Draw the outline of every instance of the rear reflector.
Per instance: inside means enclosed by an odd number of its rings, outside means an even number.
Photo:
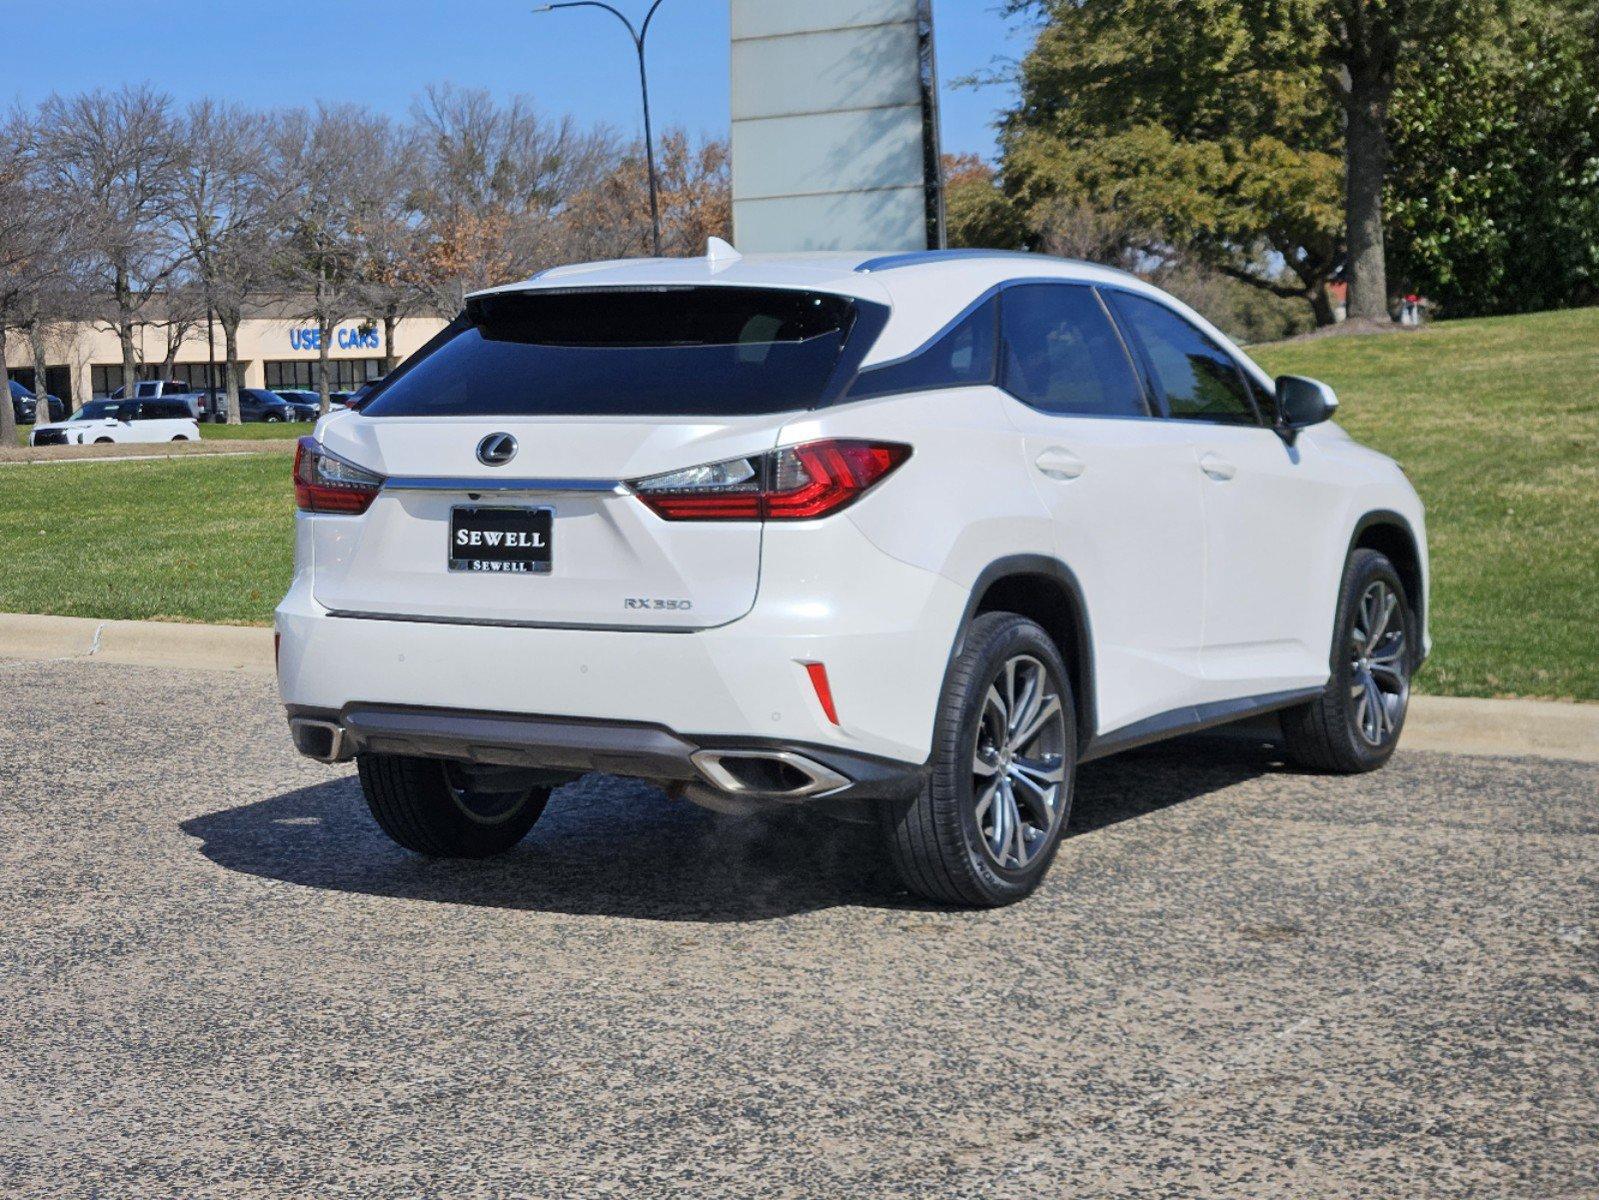
[[[298,439],[293,473],[297,506],[303,511],[325,513],[359,514],[365,512],[377,495],[384,481],[382,476],[356,466],[326,451],[314,437],[306,436]]]
[[[750,457],[721,461],[633,481],[630,486],[649,508],[665,520],[807,520],[829,515],[853,503],[910,457],[910,445],[849,439],[825,439]]]
[[[819,662],[811,662],[804,664],[822,709],[830,722],[835,725],[840,725],[825,665]]]

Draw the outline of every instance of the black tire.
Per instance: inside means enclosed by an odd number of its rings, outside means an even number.
[[[382,754],[361,754],[357,761],[360,782],[371,813],[384,832],[403,848],[429,857],[482,858],[502,853],[517,845],[539,818],[549,800],[550,788],[535,788],[516,793],[478,793],[452,785],[454,770],[441,760]]]
[[[94,444],[113,444],[113,439],[103,437],[95,439]]]
[[[186,437],[178,434],[169,440],[173,442],[184,442],[190,440]]]
[[[1398,744],[1408,705],[1410,677],[1416,662],[1416,617],[1399,575],[1388,558],[1375,549],[1356,549],[1346,565],[1338,602],[1330,680],[1320,697],[1310,703],[1283,711],[1280,722],[1290,759],[1301,767],[1333,773],[1352,774],[1377,770],[1389,760]],[[1397,599],[1392,618],[1402,641],[1396,645],[1390,636],[1379,649],[1391,652],[1395,661],[1374,671],[1371,665],[1390,656],[1367,653],[1360,625],[1367,620],[1361,604],[1370,590],[1382,588]],[[1366,713],[1379,713],[1378,737],[1375,741],[1362,729]],[[1374,709],[1364,684],[1367,674],[1379,685],[1381,700]]]
[[[1012,613],[989,613],[976,618],[949,669],[937,712],[928,784],[914,800],[885,804],[881,810],[883,829],[891,859],[906,889],[938,903],[994,908],[1023,899],[1039,885],[1059,847],[1070,812],[1077,757],[1077,732],[1070,681],[1058,650],[1040,625]],[[1009,775],[1008,764],[1029,759],[995,747],[988,696],[992,686],[1004,687],[1007,664],[1016,661],[1038,663],[1059,706],[1059,719],[1050,718],[1047,753],[1036,752],[1032,762],[1051,762],[1059,772],[1048,829],[1038,828],[1044,817],[1043,793],[1010,785],[1011,812],[1021,815],[1010,830],[1018,832],[1018,854],[1010,856],[1010,838],[1002,838],[1008,857],[1002,863],[991,847],[994,827],[979,816],[983,806],[976,767],[990,756],[1008,767],[992,774]],[[1004,802],[991,796],[991,807]]]

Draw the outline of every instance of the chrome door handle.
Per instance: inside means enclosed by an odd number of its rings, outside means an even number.
[[[1050,447],[1041,453],[1035,463],[1038,470],[1047,477],[1060,481],[1068,481],[1076,479],[1085,472],[1087,464],[1069,451],[1060,447]]]
[[[1199,459],[1199,465],[1202,471],[1210,478],[1217,481],[1227,481],[1233,479],[1236,474],[1236,467],[1230,462],[1213,453],[1207,453]]]

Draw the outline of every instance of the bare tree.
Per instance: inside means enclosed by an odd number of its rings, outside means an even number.
[[[302,316],[315,322],[318,336],[317,387],[324,416],[330,408],[329,354],[337,325],[359,312],[363,294],[361,279],[364,220],[382,205],[375,197],[385,184],[382,144],[390,135],[387,121],[355,105],[319,106],[314,113],[292,113],[279,132],[281,168],[293,185],[291,215],[281,257],[284,278],[297,298]]]
[[[203,289],[198,280],[193,278],[169,278],[168,285],[160,294],[157,312],[153,312],[149,325],[160,330],[163,344],[163,355],[157,376],[162,379],[170,379],[174,375],[176,360],[184,343],[204,325],[206,314],[206,303]]]
[[[669,256],[703,255],[708,237],[731,238],[731,195],[729,150],[726,141],[714,139],[693,140],[682,128],[670,128],[659,138],[658,171],[663,253]],[[559,215],[561,236],[556,255],[564,261],[624,257],[652,254],[647,167],[640,147],[619,158],[594,184],[575,195]]]
[[[20,318],[34,263],[39,255],[40,222],[35,211],[36,191],[30,178],[30,149],[34,140],[31,124],[19,113],[11,113],[0,126],[0,380],[4,380],[6,394],[0,406],[0,445],[15,446],[17,435],[15,413],[10,399],[6,331]]]
[[[617,160],[617,139],[606,129],[581,132],[569,117],[552,123],[541,117],[525,96],[498,104],[487,91],[431,86],[412,108],[425,182],[418,195],[418,208],[425,224],[427,261],[439,309],[455,311],[472,290],[524,277],[556,258],[562,235],[553,218],[576,196],[594,187]]]
[[[375,149],[374,174],[362,190],[360,211],[356,214],[361,251],[357,284],[363,306],[382,323],[384,375],[392,371],[397,363],[395,336],[400,319],[432,307],[426,268],[426,246],[417,205],[424,181],[415,133],[410,131],[385,128]]]
[[[204,304],[214,312],[223,332],[226,405],[229,424],[241,423],[239,392],[242,381],[238,354],[238,335],[248,301],[273,283],[275,246],[287,213],[285,205],[293,184],[277,166],[271,119],[242,109],[203,100],[189,107],[181,121],[182,154],[176,173],[175,219],[182,233]]]
[[[98,292],[110,301],[106,317],[117,333],[121,349],[123,388],[131,395],[137,375],[136,329],[154,295],[184,262],[185,250],[172,220],[178,150],[169,97],[144,85],[108,92],[99,90],[70,98],[52,95],[40,106],[39,127],[49,186],[71,196],[82,206],[88,258]]]
[[[14,327],[26,340],[33,369],[37,420],[49,421],[46,349],[52,320],[69,315],[72,294],[71,281],[83,225],[75,197],[53,189],[42,164],[40,126],[15,110],[0,123],[0,380],[8,381],[0,411],[0,444],[15,444],[17,431],[9,391],[9,364],[6,357],[5,330]]]

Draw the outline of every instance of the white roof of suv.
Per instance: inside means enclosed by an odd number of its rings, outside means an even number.
[[[957,250],[914,252],[839,251],[742,255],[715,241],[705,257],[620,259],[555,267],[521,282],[488,289],[476,295],[574,287],[709,286],[778,287],[815,290],[851,296],[888,306],[894,314],[866,357],[864,367],[893,360],[915,351],[988,289],[1021,277],[1113,285],[1154,294],[1161,293],[1130,273],[1086,262],[1015,251]]]

